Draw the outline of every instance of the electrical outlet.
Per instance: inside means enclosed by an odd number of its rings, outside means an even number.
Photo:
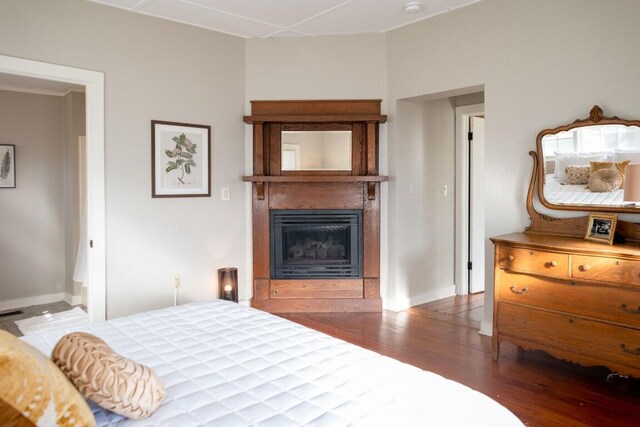
[[[173,284],[176,289],[180,287],[181,285],[181,279],[180,275],[175,275],[173,279]]]

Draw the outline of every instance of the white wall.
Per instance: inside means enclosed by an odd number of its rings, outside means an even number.
[[[217,268],[237,265],[241,281],[248,283],[250,271],[242,269],[245,260],[244,185],[241,181],[244,159],[244,129],[242,121],[244,98],[244,43],[242,39],[79,0],[3,0],[0,4],[0,54],[20,57],[105,72],[106,245],[107,249],[107,314],[109,318],[170,305],[173,301],[173,274],[180,274],[182,281],[181,302],[216,298]],[[212,198],[151,199],[150,123],[152,119],[212,125]],[[220,199],[220,187],[230,187],[231,200],[223,203]],[[240,290],[240,298],[247,298],[246,286]]]
[[[16,144],[16,189],[0,189],[0,300],[12,300],[60,293],[65,291],[64,191],[64,126],[63,101],[62,97],[4,91],[0,91],[0,144]]]
[[[637,53],[637,42],[640,38],[640,27],[636,22],[640,12],[640,3],[634,0],[603,2],[599,0],[536,0],[485,0],[476,4],[388,33],[386,41],[389,83],[389,114],[396,116],[396,99],[441,93],[461,88],[485,86],[486,139],[486,237],[522,230],[529,223],[524,204],[531,167],[528,151],[535,148],[535,137],[540,130],[569,122],[579,117],[585,117],[592,106],[598,103],[608,114],[626,117],[640,117],[640,106],[637,95],[640,91],[640,57]],[[492,246],[488,239],[486,243],[487,301],[492,298],[493,255]],[[401,130],[391,125],[389,132],[389,159],[398,158],[397,150],[401,147]],[[397,215],[401,205],[390,205],[390,217]],[[485,304],[485,317],[491,319],[492,304]],[[395,166],[398,170],[407,166],[400,160]],[[397,239],[401,232],[395,232],[389,240]]]

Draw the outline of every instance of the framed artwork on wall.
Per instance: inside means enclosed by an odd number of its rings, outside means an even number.
[[[210,187],[211,167],[210,151],[211,143],[211,126],[152,120],[151,124],[152,146],[152,198],[171,197],[210,197],[211,193]]]
[[[0,188],[16,188],[16,168],[15,145],[11,144],[0,144]]]

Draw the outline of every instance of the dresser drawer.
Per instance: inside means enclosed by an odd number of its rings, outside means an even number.
[[[511,271],[535,274],[550,277],[565,278],[569,278],[569,255],[530,249],[517,248],[506,246],[501,246],[499,250],[499,264],[500,268]]]
[[[640,261],[580,255],[573,255],[571,274],[573,278],[594,280],[608,282],[640,285]]]
[[[554,348],[563,351],[568,351],[603,360],[607,360],[619,364],[629,366],[635,369],[640,365],[640,331],[615,326],[565,315],[530,309],[506,303],[500,303],[498,309],[499,334],[520,337],[545,347]]]
[[[502,301],[554,310],[601,319],[624,324],[640,329],[640,289],[637,291],[631,288],[621,288],[563,280],[546,279],[522,274],[511,273],[504,271],[500,273],[499,294],[499,300]]]

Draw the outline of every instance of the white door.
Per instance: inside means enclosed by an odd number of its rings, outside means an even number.
[[[478,117],[470,117],[469,127],[471,139],[470,144],[470,198],[469,205],[470,209],[469,216],[470,220],[469,235],[469,254],[471,269],[469,273],[469,293],[483,292],[485,289],[484,279],[485,279],[484,271],[485,261],[484,257],[485,247],[485,241],[484,231],[485,223],[484,214],[485,210],[484,201],[484,118]]]

